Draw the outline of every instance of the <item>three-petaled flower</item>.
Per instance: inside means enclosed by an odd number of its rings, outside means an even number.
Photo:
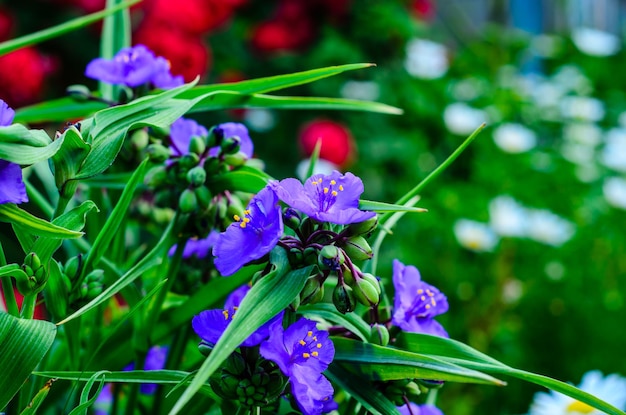
[[[165,89],[176,87],[184,83],[182,76],[173,76],[170,72],[170,64],[165,58],[155,56],[154,53],[143,45],[136,45],[138,46],[123,48],[112,59],[98,58],[94,59],[86,66],[85,76],[108,83],[125,85],[131,87],[135,87],[149,83],[158,88]]]
[[[284,374],[289,378],[292,393],[299,407],[305,415],[309,415],[325,413],[337,408],[337,404],[333,400],[333,389],[331,383],[321,374],[334,359],[334,344],[330,341],[328,332],[317,329],[314,321],[302,318],[284,330],[281,325],[274,326],[269,338],[261,344],[260,353],[263,357],[276,363]]]
[[[393,261],[393,282],[395,290],[394,307],[394,313],[392,319],[393,324],[408,332],[425,333],[445,337],[449,336],[440,323],[434,320],[435,316],[444,313],[448,310],[448,304],[446,296],[433,286],[422,281],[419,271],[413,266],[406,266],[397,260]]]
[[[181,117],[172,124],[170,128],[170,147],[173,156],[180,157],[189,153],[189,148],[191,140],[193,136],[204,137],[208,136],[208,130],[203,126],[199,124],[194,120]]]
[[[375,216],[375,212],[367,211],[362,211],[358,208],[360,196],[364,189],[361,179],[349,172],[344,175],[337,171],[329,175],[313,175],[303,184],[296,179],[290,178],[278,182],[273,180],[269,185],[276,193],[281,200],[291,207],[304,213],[315,220],[322,222],[328,222],[341,225],[362,222]]]
[[[0,204],[13,203],[23,203],[28,201],[25,185],[22,178],[22,172],[19,165],[5,160],[0,160]],[[9,107],[7,103],[0,99],[0,127],[11,126],[16,111]]]
[[[219,237],[213,248],[213,254],[216,258],[214,262],[216,268],[224,276],[230,276],[248,263],[264,256],[274,248],[283,234],[283,224],[280,205],[276,194],[267,186],[253,197],[244,213],[244,217],[235,216],[236,222],[232,223]]]
[[[226,300],[223,310],[206,310],[193,317],[192,322],[192,327],[198,336],[202,339],[202,343],[210,347],[215,345],[232,320],[235,315],[239,305],[247,293],[251,289],[247,284],[233,291]],[[270,335],[270,331],[277,325],[280,327],[284,312],[281,312],[259,328],[246,339],[240,346],[249,347],[258,345]]]

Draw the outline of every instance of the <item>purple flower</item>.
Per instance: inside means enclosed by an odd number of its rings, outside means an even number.
[[[443,412],[435,406],[426,404],[424,405],[418,405],[412,402],[408,403],[410,404],[398,407],[398,411],[403,415],[443,415]]]
[[[219,124],[215,128],[215,133],[220,135],[224,138],[229,138],[236,137],[239,139],[240,151],[245,154],[248,158],[252,158],[254,149],[252,140],[251,139],[247,128],[244,124],[232,122]],[[216,156],[219,148],[213,148],[211,156]]]
[[[21,167],[17,164],[4,160],[0,160],[0,204],[13,203],[19,204],[20,203],[28,202],[25,185],[23,181]],[[15,113],[13,109],[9,107],[7,103],[0,99],[0,127],[11,126]]]
[[[181,117],[172,124],[170,128],[170,134],[171,142],[170,149],[172,150],[172,154],[179,157],[189,153],[189,145],[192,137],[195,136],[206,137],[208,134],[208,130],[203,126],[191,119],[186,119]]]
[[[392,319],[393,324],[408,332],[425,333],[445,337],[449,336],[441,325],[433,319],[436,315],[444,313],[448,310],[448,304],[446,296],[433,286],[422,281],[418,270],[413,266],[406,266],[397,260],[393,261],[393,281],[395,290],[394,307],[394,313]]]
[[[164,346],[153,346],[148,351],[146,355],[144,366],[144,371],[160,370],[165,367],[168,350],[168,347]],[[147,383],[145,384],[141,384],[140,388],[140,392],[147,395],[155,394],[158,384]],[[123,369],[125,371],[130,371],[135,369],[135,362],[132,362]]]
[[[107,415],[111,413],[112,406],[113,402],[112,385],[111,383],[106,383],[101,390],[93,405],[93,411],[94,415]]]
[[[334,359],[334,344],[330,341],[328,332],[317,329],[314,321],[302,318],[284,330],[281,324],[274,326],[268,340],[261,343],[260,353],[263,357],[276,363],[284,374],[289,378],[293,395],[299,407],[303,413],[308,415],[329,412],[337,407],[332,398],[333,394],[333,388],[329,381],[321,374]]]
[[[283,234],[283,225],[281,211],[276,194],[267,186],[254,196],[244,213],[244,218],[235,217],[236,222],[232,223],[219,237],[213,249],[213,254],[216,258],[214,262],[217,269],[223,276],[229,276],[251,261],[258,259],[271,251]]]
[[[85,74],[88,77],[112,84],[122,84],[131,87],[136,87],[148,83],[152,83],[156,87],[165,89],[184,84],[182,76],[174,77],[169,73],[169,63],[162,57],[157,57],[148,49],[142,45],[138,45],[133,47],[124,48],[117,53],[112,59],[97,58],[91,61],[87,66]]]
[[[328,222],[342,225],[361,222],[371,218],[375,216],[375,212],[364,211],[358,210],[359,198],[364,190],[362,180],[350,173],[343,175],[337,171],[329,175],[315,175],[311,177],[303,184],[296,179],[290,178],[278,182],[274,181],[269,183],[271,187],[282,201],[291,207],[300,211],[312,218],[321,222]]]
[[[215,345],[232,320],[240,303],[250,289],[249,285],[244,285],[233,292],[227,299],[223,310],[206,310],[193,317],[192,322],[192,326],[194,330],[202,340],[202,342],[212,347]],[[240,346],[251,347],[260,344],[263,340],[267,339],[274,326],[282,324],[283,312],[282,312],[260,327],[243,342]]]
[[[200,259],[207,257],[209,255],[219,236],[219,233],[216,231],[211,231],[206,238],[198,239],[194,238],[188,240],[183,251],[182,257],[186,259],[190,258],[194,256]],[[173,256],[178,244],[173,245],[168,252],[169,256]]]

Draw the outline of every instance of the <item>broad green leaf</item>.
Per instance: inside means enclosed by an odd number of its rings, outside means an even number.
[[[504,383],[486,374],[470,369],[459,366],[435,357],[415,353],[389,347],[385,347],[344,338],[332,337],[335,348],[335,360],[344,364],[349,369],[360,375],[366,376],[372,380],[389,380],[414,378],[446,381],[503,385]]]
[[[600,399],[569,384],[541,375],[512,368],[464,344],[454,340],[422,334],[404,333],[399,337],[400,345],[410,351],[432,356],[442,360],[445,360],[457,365],[499,375],[506,375],[537,384],[564,394],[611,415],[624,415],[625,413]]]
[[[245,296],[237,311],[237,317],[231,321],[210,354],[201,366],[193,380],[176,403],[171,413],[175,414],[180,412],[198,390],[220,366],[225,359],[254,331],[288,306],[299,293],[303,287],[312,270],[312,266],[290,271],[286,254],[283,248],[275,247],[271,254],[271,261],[275,268],[272,272],[257,282]]]
[[[77,181],[74,180],[78,173],[83,162],[89,153],[91,146],[85,142],[80,132],[74,127],[69,127],[63,134],[63,144],[56,154],[52,158],[53,171],[56,185],[61,195],[73,195],[76,189]],[[69,185],[72,180],[73,186]]]
[[[385,396],[368,382],[365,382],[348,371],[336,362],[332,362],[325,374],[330,380],[357,400],[370,412],[375,415],[385,415],[400,414],[396,406]]]
[[[130,13],[128,9],[124,8],[110,14],[104,19],[101,42],[101,57],[107,59],[112,59],[118,51],[131,45],[131,30]],[[106,101],[113,101],[118,99],[120,86],[103,82],[99,82],[99,88],[100,94]],[[106,10],[114,9],[125,3],[120,0],[106,0]]]
[[[411,206],[391,204],[380,202],[364,200],[359,200],[359,209],[372,211],[379,212],[397,212],[416,213],[420,213],[427,212],[427,209],[419,208]]]
[[[193,113],[197,112],[221,110],[233,108],[266,108],[295,110],[299,109],[314,110],[341,110],[362,111],[389,114],[403,114],[401,109],[380,103],[365,101],[336,98],[278,96],[258,94],[249,95],[227,91],[216,91],[208,94],[204,97],[198,97],[197,102],[189,112]]]
[[[34,216],[26,211],[19,208],[14,204],[0,204],[0,221],[4,222],[8,222],[21,227],[33,234],[51,238],[77,238],[82,236],[82,232],[78,232],[66,229]]]
[[[37,412],[40,406],[43,402],[47,396],[49,392],[51,387],[55,380],[51,379],[46,382],[42,388],[37,393],[26,408],[19,415],[35,415]]]
[[[370,326],[360,317],[355,313],[351,313],[341,314],[332,304],[324,303],[319,303],[317,304],[304,306],[299,308],[298,311],[308,317],[318,317],[343,327],[357,336],[364,342],[369,342],[371,331]]]
[[[37,162],[51,158],[59,149],[63,143],[62,137],[52,141],[45,131],[41,130],[31,130],[20,124],[15,124],[5,127],[0,127],[0,159],[23,165],[33,164]]]
[[[283,89],[290,87],[309,83],[348,71],[361,69],[375,66],[374,64],[368,63],[357,63],[344,65],[327,67],[288,74],[261,78],[231,83],[200,86],[194,88],[181,94],[180,98],[187,99],[191,99],[217,91],[226,91],[237,92],[243,94],[265,93]]]
[[[88,25],[102,19],[102,18],[121,9],[129,7],[137,3],[142,0],[132,0],[121,4],[119,6],[74,19],[59,25],[4,42],[0,43],[0,56],[23,47],[39,43],[52,38],[60,36],[64,34]]]
[[[69,300],[69,290],[64,280],[60,264],[56,260],[51,259],[48,264],[48,279],[42,291],[45,301],[46,309],[50,315],[53,322],[58,321],[67,316],[67,312]]]
[[[97,111],[108,108],[108,105],[102,102],[96,101],[80,102],[70,96],[61,98],[36,104],[18,109],[15,116],[14,121],[21,123],[63,122],[63,121],[80,119],[91,115]]]
[[[115,207],[106,221],[99,233],[89,252],[81,271],[81,279],[97,265],[99,260],[110,247],[111,242],[119,230],[120,225],[127,214],[137,186],[143,181],[149,163],[149,159],[145,159],[134,172],[129,181]]]
[[[251,193],[256,193],[266,186],[271,177],[261,170],[251,167],[243,166],[228,172],[208,178],[207,183],[208,186],[213,193],[223,192],[224,190],[239,191]]]
[[[50,348],[56,336],[56,326],[50,322],[39,320],[20,319],[0,311],[0,366],[2,370],[2,376],[0,376],[0,410],[6,406],[41,360]]]
[[[61,325],[80,316],[108,300],[114,295],[127,286],[144,273],[162,263],[166,252],[173,243],[173,239],[172,232],[176,219],[175,217],[164,232],[160,240],[154,248],[133,267],[129,270],[111,285],[106,288],[103,292],[84,306],[56,325]]]

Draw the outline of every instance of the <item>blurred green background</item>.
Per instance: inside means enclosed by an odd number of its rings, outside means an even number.
[[[231,1],[228,16],[196,35],[211,56],[201,74],[205,82],[233,81],[347,63],[372,62],[378,66],[286,91],[291,95],[315,95],[375,100],[402,108],[405,114],[397,116],[346,112],[240,111],[207,115],[202,121],[239,120],[250,128],[259,158],[267,162],[267,171],[277,179],[294,175],[299,161],[307,158],[302,145],[302,127],[313,121],[332,120],[334,128],[314,130],[336,154],[346,151],[349,159],[334,161],[363,178],[366,199],[393,202],[415,185],[450,154],[482,121],[489,125],[465,154],[423,192],[419,205],[429,212],[405,217],[387,240],[380,257],[378,275],[389,280],[393,258],[418,267],[424,280],[440,288],[449,297],[450,311],[438,319],[455,338],[512,366],[576,383],[589,370],[626,374],[626,361],[620,357],[626,348],[624,294],[626,287],[626,229],[623,224],[626,195],[626,54],[622,48],[624,2],[604,0],[540,1],[313,0]],[[447,384],[439,395],[438,404],[447,415],[484,414],[525,414],[537,388],[513,379],[507,388]],[[85,64],[97,54],[98,30],[93,28],[37,46],[52,68],[45,75],[44,96],[57,97],[72,83],[90,83],[81,75]],[[5,1],[1,9],[13,19],[12,35],[42,28],[88,10],[86,1]],[[158,2],[149,0],[132,14],[138,31],[144,30]],[[188,68],[199,59],[195,54],[181,64],[166,52],[175,46],[193,54],[185,39],[160,49],[173,63]],[[166,43],[167,30],[143,39]]]

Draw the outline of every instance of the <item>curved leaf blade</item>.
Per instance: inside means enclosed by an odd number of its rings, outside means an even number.
[[[19,208],[14,204],[0,204],[0,221],[12,223],[12,224],[23,228],[29,232],[36,235],[41,236],[60,239],[77,238],[83,236],[82,232],[73,231],[41,219]]]

